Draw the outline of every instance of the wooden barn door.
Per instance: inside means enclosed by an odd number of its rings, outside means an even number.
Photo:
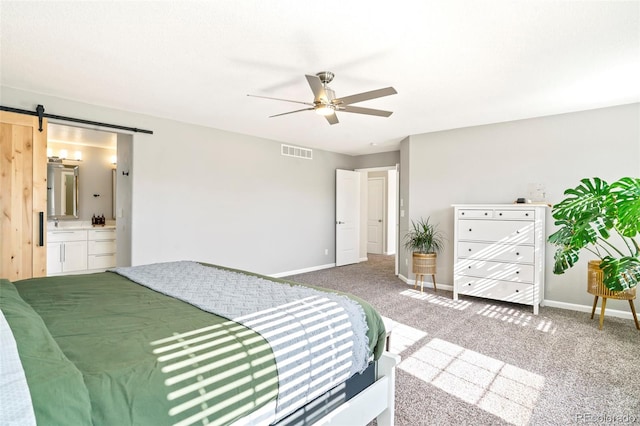
[[[0,277],[13,281],[46,275],[46,164],[47,126],[46,119],[42,122],[43,132],[39,131],[38,117],[27,115],[0,111],[0,268]]]

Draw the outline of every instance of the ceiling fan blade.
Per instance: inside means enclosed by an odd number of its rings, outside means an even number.
[[[325,116],[325,117],[329,123],[329,124],[333,125],[334,124],[338,124],[339,122],[339,121],[336,114],[335,113],[330,115]]]
[[[303,109],[287,112],[274,115],[268,117],[271,118],[286,115],[299,112],[311,110],[313,110],[316,108],[307,108]]]
[[[371,115],[384,117],[388,117],[394,112],[381,110],[347,105],[339,108],[340,111],[354,113]]]
[[[321,101],[327,101],[327,97],[322,82],[318,76],[306,75],[306,78],[312,91],[314,95],[314,99],[316,102]]]
[[[340,105],[347,105],[381,97],[397,94],[397,91],[392,87],[385,88],[353,95],[348,96],[336,99],[333,103]]]
[[[314,104],[309,102],[305,102],[293,100],[270,97],[255,95],[248,94],[247,96],[252,97],[267,99],[281,101],[296,103],[312,106],[314,106]]]

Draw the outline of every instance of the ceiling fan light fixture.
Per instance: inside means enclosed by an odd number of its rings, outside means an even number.
[[[332,105],[322,105],[318,107],[315,110],[316,113],[323,116],[327,116],[331,115],[335,113],[335,107]]]

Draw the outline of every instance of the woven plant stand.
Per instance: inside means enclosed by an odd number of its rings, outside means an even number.
[[[431,275],[433,283],[434,291],[437,291],[435,278],[436,270],[436,265],[437,255],[434,253],[423,253],[413,252],[413,261],[412,265],[414,275],[415,273],[414,289],[415,289],[419,279],[420,283],[421,292],[423,292],[424,279],[424,275]]]
[[[636,328],[640,331],[640,325],[637,316],[633,301],[636,296],[636,287],[623,291],[612,291],[605,286],[602,281],[603,277],[603,271],[599,266],[600,260],[593,260],[588,262],[588,285],[587,292],[594,295],[594,301],[591,316],[593,320],[597,302],[599,297],[602,297],[602,303],[599,320],[599,329],[603,329],[603,323],[607,299],[628,300],[635,324]]]

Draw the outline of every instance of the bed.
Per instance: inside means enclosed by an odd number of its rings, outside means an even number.
[[[381,317],[370,305],[356,297],[243,271],[195,262],[170,262],[110,270],[94,274],[47,277],[11,282],[3,279],[0,284],[0,331],[1,341],[0,424],[85,425],[134,424],[138,425],[255,424],[366,424],[375,418],[380,426],[393,424],[395,366],[400,358],[384,351],[385,331]]]

